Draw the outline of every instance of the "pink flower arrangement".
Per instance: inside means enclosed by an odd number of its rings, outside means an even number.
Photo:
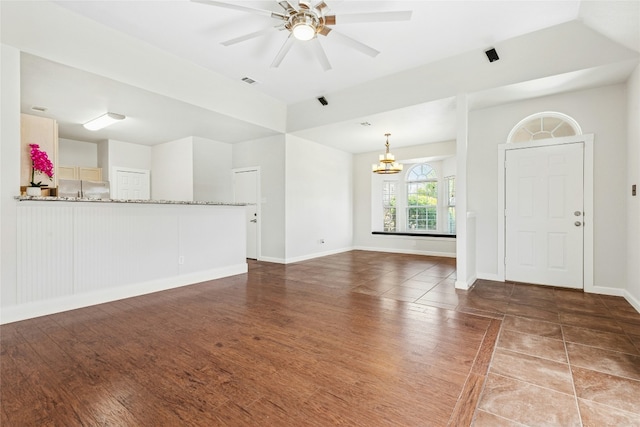
[[[49,159],[46,152],[40,150],[38,144],[29,144],[30,150],[30,155],[32,163],[31,186],[38,187],[42,186],[41,180],[35,184],[35,173],[39,172],[44,174],[51,178],[53,177],[53,164]]]

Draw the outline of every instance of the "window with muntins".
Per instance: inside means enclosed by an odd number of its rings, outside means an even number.
[[[408,230],[429,230],[433,231],[437,230],[438,220],[438,181],[436,172],[428,163],[423,163],[414,166],[408,171],[406,177],[407,201],[406,214]]]
[[[388,232],[393,232],[397,231],[396,204],[397,203],[396,196],[396,181],[383,181],[383,218],[384,224],[383,231]]]
[[[455,176],[445,177],[446,192],[447,198],[447,232],[452,234],[456,234],[455,208]]]

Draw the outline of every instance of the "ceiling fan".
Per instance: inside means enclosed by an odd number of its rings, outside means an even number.
[[[322,0],[313,6],[309,0],[299,0],[297,8],[288,1],[277,1],[284,11],[280,13],[267,10],[253,8],[240,5],[212,0],[190,0],[193,2],[236,10],[270,17],[282,21],[278,25],[253,32],[222,42],[225,47],[264,35],[274,30],[288,30],[290,34],[272,62],[271,67],[278,67],[296,40],[309,42],[322,68],[326,71],[331,69],[331,65],[316,35],[330,36],[337,41],[371,57],[378,56],[379,51],[355,39],[336,31],[328,26],[339,24],[379,22],[405,21],[411,18],[412,11],[397,11],[334,15],[328,15],[328,5]]]

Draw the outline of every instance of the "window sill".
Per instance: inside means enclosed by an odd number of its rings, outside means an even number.
[[[400,236],[423,237],[431,237],[448,238],[455,239],[457,234],[449,234],[433,232],[390,232],[378,231],[374,231],[370,233],[373,235],[383,235]]]

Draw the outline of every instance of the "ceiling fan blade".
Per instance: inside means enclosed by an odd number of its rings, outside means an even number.
[[[321,12],[328,7],[326,3],[324,1],[320,1],[319,3],[314,6],[314,10],[315,9]]]
[[[328,25],[377,22],[383,22],[406,21],[411,19],[412,11],[391,11],[389,12],[381,12],[365,13],[351,14],[329,15],[325,17],[325,24]]]
[[[316,37],[310,41],[312,45],[314,52],[324,71],[327,71],[332,69],[331,65],[321,44],[318,38]]]
[[[297,11],[289,1],[283,0],[285,1],[280,1],[278,2],[281,7],[288,13]]]
[[[283,14],[278,13],[267,10],[259,9],[252,8],[236,4],[223,2],[212,0],[190,0],[191,2],[214,6],[246,12],[255,14],[265,16],[286,20],[287,16]]]
[[[334,30],[331,30],[327,35],[339,42],[355,49],[368,56],[373,57],[377,56],[381,52],[363,43],[341,33]]]
[[[221,44],[225,46],[229,46],[235,44],[254,38],[267,34],[272,32],[274,28],[279,30],[281,26],[276,26],[274,27],[270,27],[266,28],[241,36],[221,42]]]
[[[288,37],[276,56],[273,61],[271,65],[272,68],[277,68],[280,64],[292,46],[295,39],[292,33],[288,35]]]

